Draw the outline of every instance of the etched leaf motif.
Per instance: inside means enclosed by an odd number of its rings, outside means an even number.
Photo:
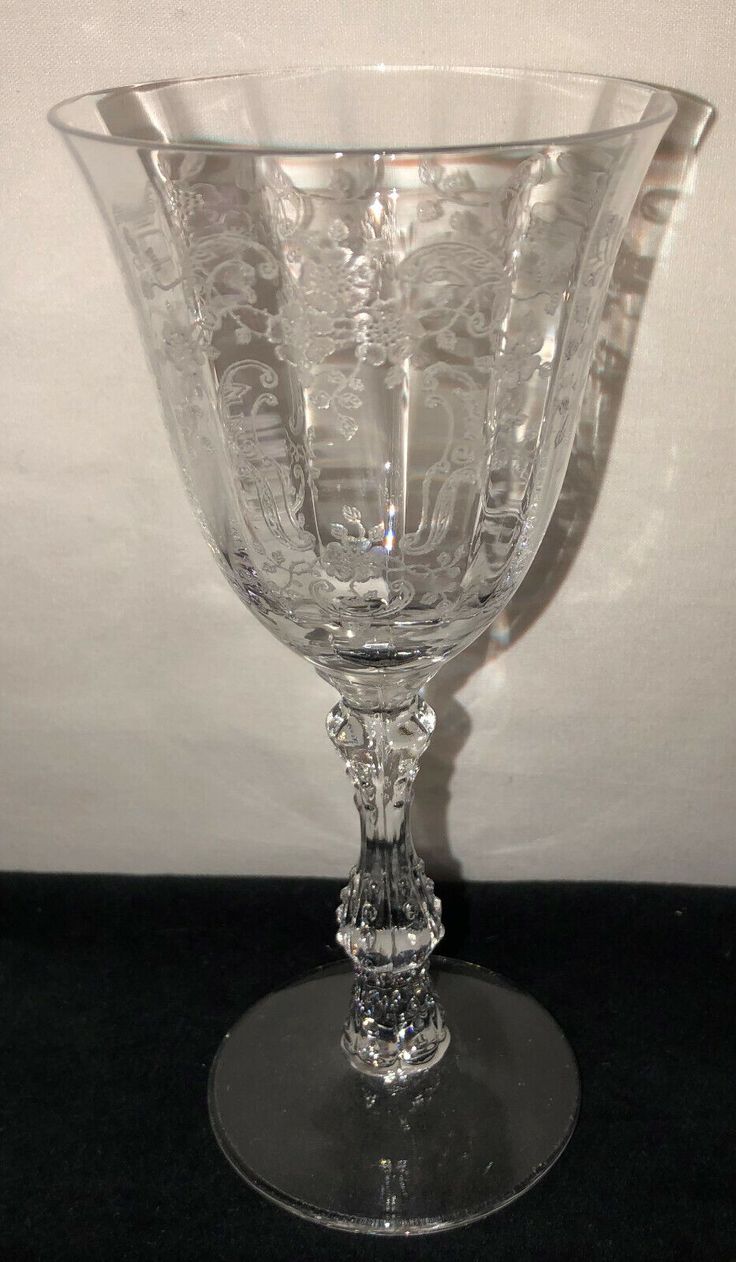
[[[466,193],[474,189],[475,185],[471,175],[467,169],[458,168],[446,174],[441,180],[440,185],[443,194],[456,196],[460,194]]]
[[[417,209],[417,217],[423,222],[430,222],[436,220],[441,217],[443,213],[442,202],[435,199],[425,199],[418,204]]]
[[[432,186],[438,183],[441,176],[441,172],[438,164],[431,160],[424,160],[420,162],[418,172],[420,181],[425,185]]]
[[[537,509],[536,483],[571,433],[605,281],[622,224],[603,204],[614,154],[597,145],[584,154],[554,153],[471,168],[429,157],[403,171],[392,196],[388,160],[354,155],[326,162],[321,184],[297,188],[294,165],[269,157],[259,186],[239,159],[184,155],[161,162],[162,188],[132,213],[128,205],[115,212],[140,300],[149,313],[159,360],[157,367],[189,466],[219,448],[208,418],[214,389],[225,425],[237,499],[235,528],[245,540],[236,569],[238,591],[265,611],[278,609],[310,630],[342,615],[373,625],[406,608],[406,628],[417,610],[430,642],[455,615],[485,617],[519,580]],[[409,446],[354,441],[401,420],[408,428]]]
[[[338,414],[338,427],[346,442],[350,442],[358,430],[358,422],[352,417],[345,414]]]

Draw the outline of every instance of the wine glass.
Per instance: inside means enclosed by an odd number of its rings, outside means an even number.
[[[440,903],[411,842],[409,814],[415,774],[436,722],[422,689],[445,662],[473,641],[508,602],[534,558],[562,484],[612,265],[643,175],[676,107],[667,92],[639,83],[549,72],[382,66],[275,71],[120,88],[66,101],[52,111],[100,204],[138,316],[175,453],[201,526],[229,582],[259,620],[339,691],[326,726],[354,784],[361,829],[360,857],[340,898],[337,936],[350,961],[313,973],[254,1005],[226,1037],[211,1072],[210,1107],[215,1134],[236,1170],[266,1195],[304,1216],[352,1230],[408,1234],[459,1225],[499,1208],[533,1184],[558,1157],[574,1128],[580,1091],[574,1057],[556,1022],[534,1001],[483,968],[429,959],[443,933]]]

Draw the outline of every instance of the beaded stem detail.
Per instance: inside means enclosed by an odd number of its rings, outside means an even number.
[[[409,813],[419,758],[426,749],[435,726],[435,714],[422,698],[415,697],[407,708],[391,711],[363,711],[339,701],[327,718],[327,733],[344,759],[355,786],[355,800],[361,819],[361,856],[340,896],[337,939],[354,963],[355,977],[351,1006],[343,1035],[343,1047],[356,1068],[392,1081],[436,1062],[446,1049],[449,1036],[428,976],[428,958],[442,936],[441,905],[410,838]]]

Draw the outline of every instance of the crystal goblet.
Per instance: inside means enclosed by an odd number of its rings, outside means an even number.
[[[488,1213],[530,1187],[552,1164],[570,1137],[579,1104],[575,1059],[555,1022],[536,1002],[485,970],[444,961],[430,977],[430,956],[443,934],[440,904],[412,844],[409,823],[413,781],[436,720],[421,691],[441,666],[477,637],[510,599],[533,559],[561,487],[611,269],[641,180],[676,107],[667,92],[634,82],[553,73],[382,67],[267,72],[121,88],[67,101],[52,111],[98,199],[135,306],[176,456],[205,535],[235,592],[276,637],[307,659],[341,694],[326,724],[353,782],[361,827],[360,857],[340,898],[337,938],[351,961],[319,972],[255,1004],[225,1039],[212,1070],[209,1102],[216,1135],[235,1168],[264,1193],[300,1214],[353,1230],[408,1234],[457,1225]]]

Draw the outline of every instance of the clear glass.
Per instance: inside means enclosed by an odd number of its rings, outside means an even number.
[[[538,1006],[486,973],[445,970],[439,996],[429,975],[429,957],[443,934],[440,904],[412,844],[409,817],[413,780],[435,723],[421,690],[441,667],[484,631],[517,589],[541,541],[564,477],[606,290],[627,219],[655,149],[676,110],[668,93],[639,83],[545,72],[382,67],[270,72],[116,89],[68,101],[51,111],[95,192],[135,305],[173,446],[201,526],[234,590],[271,632],[312,664],[340,693],[326,726],[354,784],[361,826],[360,856],[339,901],[338,938],[353,965],[352,989],[334,972],[257,1004],[226,1040],[213,1071],[211,1106],[216,1133],[229,1157],[249,1181],[290,1208],[336,1225],[374,1231],[420,1231],[455,1225],[504,1204],[542,1175],[562,1149],[574,1125],[578,1089],[573,1057],[552,1019],[542,1013],[522,1072],[532,1099],[553,1098],[556,1107],[519,1112],[518,1087],[498,1069],[500,1045],[524,1059],[522,1030]],[[369,1174],[399,1117],[424,1139],[390,1193]],[[334,1099],[337,1092],[346,1108],[330,1125],[346,1129],[353,1164],[346,1198],[340,1143],[317,1150],[309,1099]],[[291,1014],[302,1108],[279,1109],[285,1003]],[[465,1175],[448,1189],[440,1174],[447,1136],[427,1120],[437,1108],[452,1124]],[[271,1100],[268,1155],[253,1146],[247,1117],[263,1116],[263,1096]],[[343,992],[347,1011],[339,1057],[325,1049],[335,1039],[334,995]],[[483,1099],[504,1127],[471,1125]],[[365,1145],[366,1111],[377,1103],[374,1140]],[[469,1037],[470,1005],[483,1033]]]

